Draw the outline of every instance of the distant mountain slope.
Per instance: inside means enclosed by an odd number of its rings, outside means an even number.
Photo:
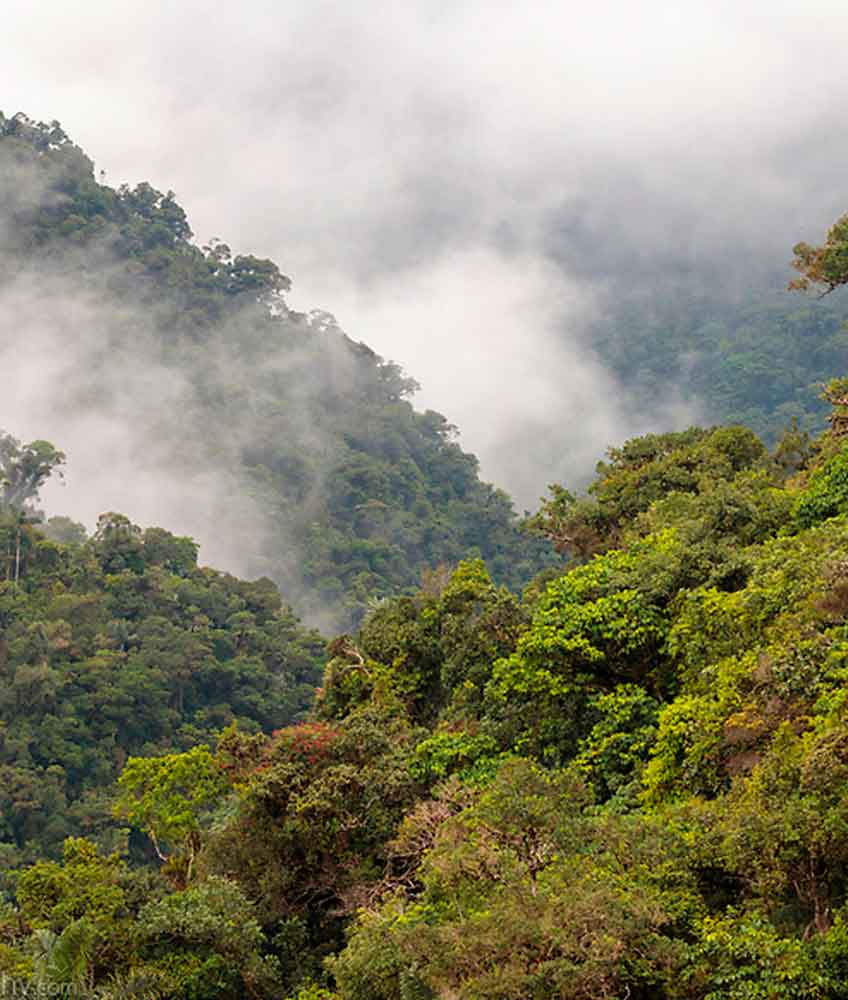
[[[634,411],[646,414],[672,390],[700,409],[702,423],[741,423],[772,444],[793,418],[808,431],[824,430],[827,407],[819,398],[820,385],[841,374],[848,363],[848,299],[842,292],[822,299],[813,294],[799,294],[786,291],[792,270],[763,268],[759,261],[740,260],[734,275],[705,264],[691,268],[658,266],[650,279],[625,272],[616,276],[605,309],[588,333],[592,348],[620,381]]]
[[[91,162],[54,122],[48,125],[17,116],[0,119],[0,352],[39,338],[47,345],[37,359],[61,360],[62,374],[50,382],[48,406],[71,422],[84,418],[126,438],[126,452],[137,456],[137,465],[186,479],[186,503],[202,482],[205,506],[212,510],[212,535],[230,540],[245,575],[270,575],[303,614],[328,629],[350,628],[370,600],[417,585],[424,567],[480,555],[500,582],[520,587],[553,558],[546,544],[521,534],[508,496],[478,479],[476,458],[460,450],[448,421],[436,412],[417,413],[408,400],[417,386],[400,369],[342,333],[330,315],[293,313],[283,298],[290,282],[271,261],[234,253],[219,240],[201,248],[194,244],[186,216],[173,197],[144,184],[114,189],[96,180]],[[3,419],[10,431],[18,431],[12,413]]]

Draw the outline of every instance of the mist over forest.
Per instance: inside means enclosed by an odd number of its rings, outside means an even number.
[[[714,313],[725,301],[763,301],[783,285],[790,247],[800,238],[815,239],[843,208],[839,188],[844,140],[834,123],[839,117],[845,19],[835,5],[698,4],[684,12],[653,2],[638,8],[608,0],[590,12],[465,3],[437,12],[424,5],[375,4],[353,13],[325,4],[252,4],[249,16],[223,11],[211,22],[198,4],[92,4],[84,18],[58,4],[47,24],[20,2],[9,9],[8,35],[29,39],[41,55],[36,70],[24,47],[9,46],[5,111],[59,120],[114,185],[148,180],[161,190],[174,189],[202,244],[214,236],[277,263],[293,279],[292,306],[330,310],[349,334],[402,365],[422,386],[419,406],[435,408],[460,428],[462,445],[481,458],[483,474],[533,510],[551,481],[587,482],[598,454],[634,433],[726,417],[696,369],[719,348],[695,328],[687,307],[692,298]],[[604,342],[607,317],[643,312],[629,338],[651,323],[657,303],[682,298],[679,311],[661,321],[690,327],[692,344],[663,343],[619,366]],[[647,369],[653,380],[648,394],[632,384]],[[529,388],[515,393],[515,373]],[[662,370],[657,354],[672,354]]]
[[[843,183],[846,14],[838,4],[623,3],[521,8],[511,3],[405,4],[256,3],[218,10],[197,4],[10,2],[0,40],[0,592],[0,995],[133,1000],[844,1000],[848,995],[848,223]]]
[[[55,123],[38,123],[21,114],[0,119],[0,204],[5,205],[5,279],[1,284],[4,368],[17,374],[3,398],[3,418],[20,436],[61,440],[68,474],[43,492],[50,512],[79,519],[92,531],[100,514],[115,510],[143,524],[164,524],[199,541],[204,560],[249,577],[270,576],[309,622],[335,632],[359,623],[368,602],[415,585],[426,567],[475,555],[486,557],[500,580],[520,587],[554,557],[548,546],[522,537],[512,502],[504,492],[479,480],[477,459],[458,447],[455,428],[439,413],[415,411],[408,401],[418,385],[398,367],[344,334],[330,313],[296,313],[285,301],[291,280],[271,261],[235,252],[219,239],[199,247],[175,197],[146,183],[114,189],[96,180],[91,161]]]

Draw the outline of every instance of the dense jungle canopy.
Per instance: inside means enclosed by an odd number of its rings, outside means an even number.
[[[477,479],[475,461],[453,442],[444,418],[412,409],[410,379],[331,326],[286,309],[286,280],[272,262],[235,255],[220,244],[198,249],[175,199],[146,186],[115,191],[95,182],[90,163],[57,127],[1,118],[0,160],[43,184],[0,185],[8,282],[34,265],[87,282],[97,302],[119,292],[132,305],[112,329],[117,352],[132,337],[155,343],[161,363],[198,374],[185,423],[191,448],[204,447],[192,427],[238,425],[237,478],[267,512],[268,572],[249,582],[198,564],[195,541],[109,511],[90,534],[68,517],[39,515],[39,491],[65,465],[64,443],[0,437],[0,843],[3,860],[0,973],[23,990],[63,989],[110,998],[354,1000],[838,1000],[848,997],[848,392],[837,305],[767,306],[748,342],[752,371],[770,348],[798,362],[783,396],[745,397],[742,366],[735,366],[715,406],[750,404],[758,420],[673,430],[612,443],[587,490],[560,483],[520,526],[505,495]],[[796,246],[797,283],[824,291],[848,282],[843,219],[820,247]],[[330,640],[303,626],[276,585],[303,607],[333,599],[344,627]],[[826,384],[786,428],[776,424],[816,378]],[[286,417],[295,398],[322,430],[311,438]],[[272,512],[279,520],[290,560],[276,563]],[[225,387],[209,356],[241,363]],[[242,436],[238,408],[251,412],[251,438]]]

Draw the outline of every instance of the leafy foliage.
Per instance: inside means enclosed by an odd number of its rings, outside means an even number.
[[[825,242],[819,247],[814,247],[804,242],[799,242],[793,249],[794,257],[793,266],[799,273],[799,277],[792,282],[790,287],[801,290],[813,288],[822,288],[827,293],[848,282],[848,216],[843,216],[829,228]]]
[[[324,651],[320,637],[302,629],[269,580],[247,583],[196,565],[195,544],[158,529],[141,530],[121,515],[104,516],[94,537],[81,545],[66,546],[46,539],[33,525],[23,526],[19,583],[0,581],[0,775],[0,838],[9,861],[29,852],[56,848],[65,836],[83,829],[108,831],[108,808],[101,799],[130,755],[188,751],[236,719],[249,730],[272,728],[293,720],[307,709]]]
[[[203,812],[209,810],[228,790],[226,779],[206,748],[194,747],[182,754],[172,754],[156,758],[129,758],[122,771],[118,784],[120,791],[115,807],[117,816],[148,832],[160,861],[175,861],[161,852],[168,843],[178,849],[185,864],[185,874],[180,873],[180,882],[190,879],[193,862],[200,845],[200,822]]]
[[[432,805],[409,813],[400,843],[420,843],[415,881],[388,885],[380,904],[359,915],[345,950],[328,965],[341,998],[406,995],[616,997],[839,997],[844,995],[844,908],[848,875],[844,853],[844,729],[848,588],[844,583],[848,534],[836,476],[845,448],[837,420],[806,471],[787,484],[785,466],[739,429],[692,433],[665,441],[674,458],[667,465],[656,438],[630,442],[601,467],[588,501],[569,499],[569,511],[595,515],[599,554],[527,594],[527,614],[511,637],[512,650],[492,663],[481,702],[463,716],[445,708],[416,749],[417,773],[432,784]],[[401,691],[405,644],[397,646],[370,670]],[[804,518],[828,491],[838,498],[826,512]],[[536,524],[555,533],[562,527],[548,509]],[[479,758],[491,762],[488,771],[473,767]]]
[[[48,442],[39,440],[24,445],[8,434],[0,432],[0,509],[11,510],[22,510],[28,503],[36,498],[40,488],[56,468],[64,463],[65,456]]]

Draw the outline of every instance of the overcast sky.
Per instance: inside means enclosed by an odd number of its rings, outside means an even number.
[[[848,18],[844,2],[597,0],[593,3],[375,2],[349,4],[277,0],[226,5],[194,2],[5,1],[0,42],[0,110],[58,119],[113,184],[146,180],[178,194],[199,240],[221,236],[236,250],[272,256],[293,280],[292,305],[331,310],[350,334],[404,365],[424,386],[418,405],[436,407],[461,427],[464,446],[482,455],[483,471],[530,507],[548,482],[588,469],[607,443],[646,428],[622,405],[615,385],[579,339],[601,292],[589,272],[557,262],[557,226],[575,214],[601,247],[634,257],[683,251],[719,255],[768,253],[778,262],[798,237],[816,239],[845,204]],[[698,415],[698,401],[680,402],[671,391],[651,419],[678,425]]]

